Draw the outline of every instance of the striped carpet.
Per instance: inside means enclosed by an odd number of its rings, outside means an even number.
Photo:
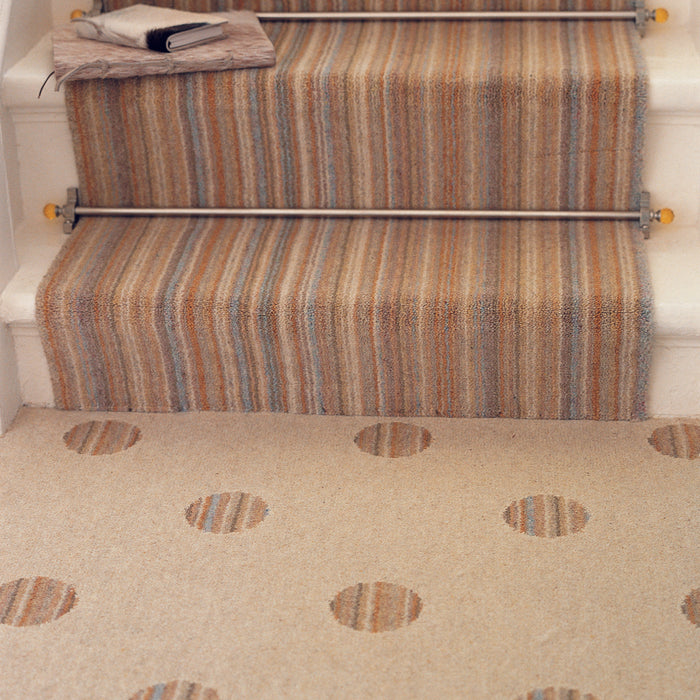
[[[651,332],[649,281],[638,230],[632,224],[368,220],[156,220],[82,220],[38,290],[38,314],[58,407],[126,411],[229,410],[354,415],[631,419],[643,418]],[[369,23],[266,24],[279,58],[275,68],[115,80],[75,81],[65,93],[80,177],[81,202],[88,205],[626,209],[638,204],[647,80],[634,28],[627,22]]]
[[[102,219],[84,219],[62,250],[40,291],[38,308],[59,407],[124,411],[223,410],[358,415],[500,416],[538,418],[631,419],[644,415],[645,354],[650,340],[649,292],[638,281],[646,276],[639,238],[628,224],[374,220],[243,219]]]
[[[75,141],[82,204],[107,206],[183,206],[280,207],[628,209],[638,204],[647,80],[634,27],[629,22],[397,22],[265,23],[277,53],[277,66],[269,69],[211,72],[117,80],[77,81],[66,86],[66,98]]]

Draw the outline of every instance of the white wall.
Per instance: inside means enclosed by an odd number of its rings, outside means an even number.
[[[2,156],[0,163],[0,291],[5,288],[17,269],[17,262],[13,237],[14,227],[22,216],[19,186],[19,174],[13,128],[4,106],[0,102],[0,152]],[[0,75],[22,57],[35,42],[51,28],[52,21],[50,0],[0,0]],[[21,403],[20,392],[13,346],[8,328],[0,323],[0,436],[6,431]]]
[[[0,323],[0,436],[6,431],[21,403],[20,391],[13,345],[9,330],[5,324]],[[12,238],[12,219],[10,211],[10,201],[7,175],[3,160],[0,169],[0,290],[4,289],[16,270],[16,260]],[[0,149],[4,146],[2,134],[0,130]]]
[[[9,185],[10,177],[16,174],[16,168],[9,173],[4,154],[13,152],[11,145],[10,123],[2,104],[0,102],[0,152],[2,156],[0,163],[0,290],[4,289],[16,270],[17,264],[13,240],[12,198]],[[0,436],[6,430],[20,404],[20,396],[14,352],[9,330],[4,324],[0,323]],[[10,0],[0,0],[0,68],[0,72],[4,72],[7,38],[10,24],[11,8]],[[10,167],[15,164],[11,160]]]

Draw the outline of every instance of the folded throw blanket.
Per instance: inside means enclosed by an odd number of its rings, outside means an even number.
[[[73,19],[79,37],[127,46],[164,52],[178,50],[222,38],[225,19],[201,13],[188,12],[139,4],[101,15],[80,17]]]
[[[273,66],[276,61],[275,49],[255,15],[249,11],[232,11],[207,16],[222,20],[224,38],[206,45],[187,48],[171,53],[150,51],[103,42],[91,41],[78,36],[75,23],[64,24],[55,29],[53,35],[53,55],[57,90],[65,80],[104,78],[126,78],[138,76],[264,67]]]

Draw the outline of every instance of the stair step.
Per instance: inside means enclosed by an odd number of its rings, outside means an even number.
[[[274,69],[208,72],[118,80],[73,81],[65,85],[68,115],[81,139],[76,148],[82,202],[88,206],[159,206],[408,209],[633,209],[639,204],[644,88],[637,34],[632,23],[616,22],[274,22],[265,25],[278,56]]]
[[[39,291],[37,306],[59,406],[66,409],[136,411],[211,410],[258,411],[342,415],[459,416],[614,420],[638,418],[645,413],[644,393],[651,333],[649,291],[639,270],[641,240],[634,224],[626,222],[580,222],[259,218],[83,218]]]

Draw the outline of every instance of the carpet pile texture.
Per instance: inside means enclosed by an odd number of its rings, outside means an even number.
[[[636,31],[632,22],[265,22],[278,58],[274,68],[70,82],[66,87],[66,101],[74,138],[82,204],[89,206],[124,206],[535,209],[630,209],[639,205],[647,79]]]
[[[651,330],[651,292],[637,225],[602,223],[288,219],[84,219],[67,243],[38,291],[37,310],[58,406],[69,409],[160,411],[195,410],[275,411],[352,415],[630,419],[644,417]],[[638,205],[647,78],[634,28],[630,22],[306,22],[266,24],[279,60],[274,68],[70,82],[65,90],[76,151],[82,204],[98,206],[245,206],[292,207],[628,209]]]
[[[700,421],[619,422],[409,418],[398,421],[351,417],[209,412],[168,414],[101,413],[24,409],[0,443],[0,697],[45,700],[427,699],[514,700],[691,700],[700,690]],[[674,451],[669,436],[684,436]]]
[[[44,344],[53,369],[55,397],[60,408],[135,411],[214,410],[259,411],[347,415],[410,415],[554,418],[629,419],[644,416],[644,382],[649,371],[638,350],[650,343],[649,291],[638,286],[644,267],[639,238],[626,224],[498,222],[265,219],[85,219],[74,232],[43,284],[38,309],[44,325]]]

